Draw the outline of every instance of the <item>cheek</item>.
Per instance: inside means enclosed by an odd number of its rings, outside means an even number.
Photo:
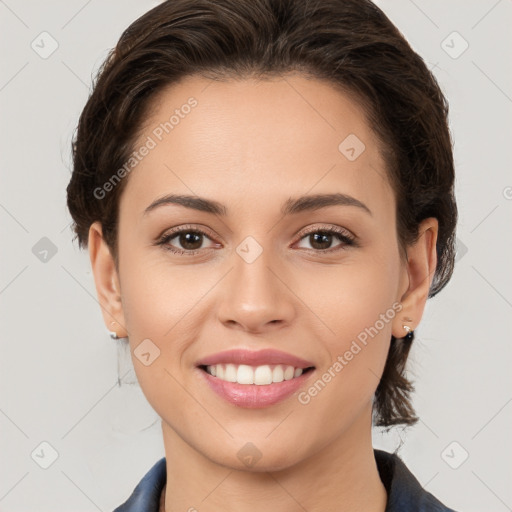
[[[298,284],[297,293],[324,324],[328,338],[342,343],[354,338],[378,322],[377,329],[391,332],[391,322],[385,321],[384,326],[379,320],[384,313],[386,321],[392,319],[398,306],[397,295],[400,265],[398,258],[389,253],[384,252],[376,253],[356,254],[341,265],[325,267],[320,271],[315,271],[314,280],[311,276],[311,272],[305,273]]]
[[[329,359],[325,366],[319,369],[317,377],[298,399],[307,412],[309,428],[325,432],[338,432],[356,420],[357,416],[370,408],[374,393],[379,383],[387,357],[391,336],[392,323],[401,308],[391,291],[396,284],[392,282],[392,274],[383,275],[377,265],[375,269],[366,268],[365,272],[356,272],[348,269],[344,275],[340,275],[337,284],[327,280],[323,283],[321,299],[312,307],[330,329],[320,328],[317,332]]]
[[[334,382],[328,386],[339,390],[332,399],[341,402],[363,403],[365,397],[369,399],[378,384],[388,352],[394,318],[400,313],[401,305],[397,299],[397,294],[400,263],[389,251],[355,258],[352,264],[331,269],[323,275],[315,275],[315,287],[303,286],[301,297],[306,297],[311,309],[321,319],[320,328],[317,333],[329,355],[328,372],[325,376],[325,381]]]
[[[138,337],[162,339],[180,318],[184,317],[186,314],[206,291],[208,283],[203,283],[199,276],[204,274],[199,270],[194,270],[193,265],[176,265],[157,249],[145,247],[131,233],[125,232],[125,238],[119,238],[125,242],[119,248],[123,251],[120,267],[120,274],[122,294],[122,304],[126,325],[129,331],[134,337]]]
[[[219,275],[213,270],[187,268],[181,267],[173,267],[165,263],[144,267],[139,266],[137,271],[131,274],[123,290],[123,310],[127,326],[131,333],[139,336],[152,337],[162,340],[167,340],[179,338],[178,333],[187,332],[190,336],[201,321],[197,316],[198,312],[203,310],[204,304],[204,299],[219,281]]]
[[[126,259],[121,278],[123,297],[123,309],[126,325],[130,334],[129,340],[135,372],[141,388],[148,401],[161,417],[166,417],[168,407],[172,402],[172,409],[182,410],[190,406],[189,399],[180,384],[182,380],[181,368],[189,341],[198,338],[201,320],[197,315],[200,308],[199,300],[213,285],[211,278],[203,283],[199,277],[199,273],[191,271],[185,272],[169,264],[152,262],[147,258],[138,258],[135,251]],[[149,353],[150,362],[146,366],[143,353]]]

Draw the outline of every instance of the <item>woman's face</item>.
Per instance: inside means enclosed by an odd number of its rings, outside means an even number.
[[[370,435],[372,398],[383,371],[391,335],[405,336],[400,302],[410,285],[407,269],[400,260],[395,221],[395,200],[375,138],[359,106],[327,83],[292,74],[283,79],[215,82],[191,76],[160,95],[134,148],[149,148],[131,171],[120,201],[118,286],[121,297],[118,312],[112,305],[112,314],[127,329],[135,370],[144,394],[163,421],[164,438],[227,467],[247,467],[246,455],[259,458],[255,471],[289,467],[342,439],[353,444]],[[222,382],[219,368],[215,377],[197,365],[205,358],[232,349],[251,351],[277,350],[302,359],[314,368],[302,374],[298,381],[259,385]],[[254,366],[269,366],[256,372],[258,377],[280,379],[275,359],[265,356],[246,373],[236,365],[227,374],[250,378]],[[162,199],[170,195],[191,197],[187,206]],[[211,201],[219,208],[213,213],[205,207]]]

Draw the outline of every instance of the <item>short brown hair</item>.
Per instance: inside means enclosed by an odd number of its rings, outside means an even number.
[[[370,125],[377,135],[397,202],[397,236],[402,249],[417,240],[419,223],[430,216],[438,219],[437,264],[429,296],[433,296],[445,286],[453,273],[457,211],[454,195],[454,169],[451,139],[447,121],[448,105],[434,76],[383,12],[369,0],[324,0],[317,2],[300,0],[167,0],[143,15],[128,27],[99,70],[92,92],[80,117],[73,143],[73,173],[67,189],[69,209],[74,221],[73,227],[81,247],[86,247],[89,227],[95,221],[101,222],[105,239],[116,259],[119,198],[126,182],[126,177],[103,199],[94,194],[128,159],[152,99],[164,88],[187,76],[196,75],[219,80],[257,76],[263,78],[296,71],[326,81],[357,98],[365,110]],[[418,421],[409,397],[414,388],[404,374],[412,339],[392,337],[385,368],[375,394],[373,422],[376,426],[411,425]]]

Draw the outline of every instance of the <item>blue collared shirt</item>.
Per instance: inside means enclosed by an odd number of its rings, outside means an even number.
[[[431,494],[425,490],[399,457],[395,454],[376,449],[374,449],[375,458],[380,476],[388,495],[388,499],[385,512],[455,512],[454,510],[445,506]],[[113,512],[159,512],[159,507],[162,491],[166,482],[166,458],[163,457],[153,465],[135,488],[133,492],[126,502],[116,508]]]

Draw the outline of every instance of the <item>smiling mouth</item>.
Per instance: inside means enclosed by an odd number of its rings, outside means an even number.
[[[315,367],[300,368],[289,365],[266,365],[252,366],[243,364],[239,364],[226,363],[228,364],[200,365],[199,368],[207,373],[211,376],[223,381],[247,385],[269,385],[295,379],[300,376],[313,370]]]

